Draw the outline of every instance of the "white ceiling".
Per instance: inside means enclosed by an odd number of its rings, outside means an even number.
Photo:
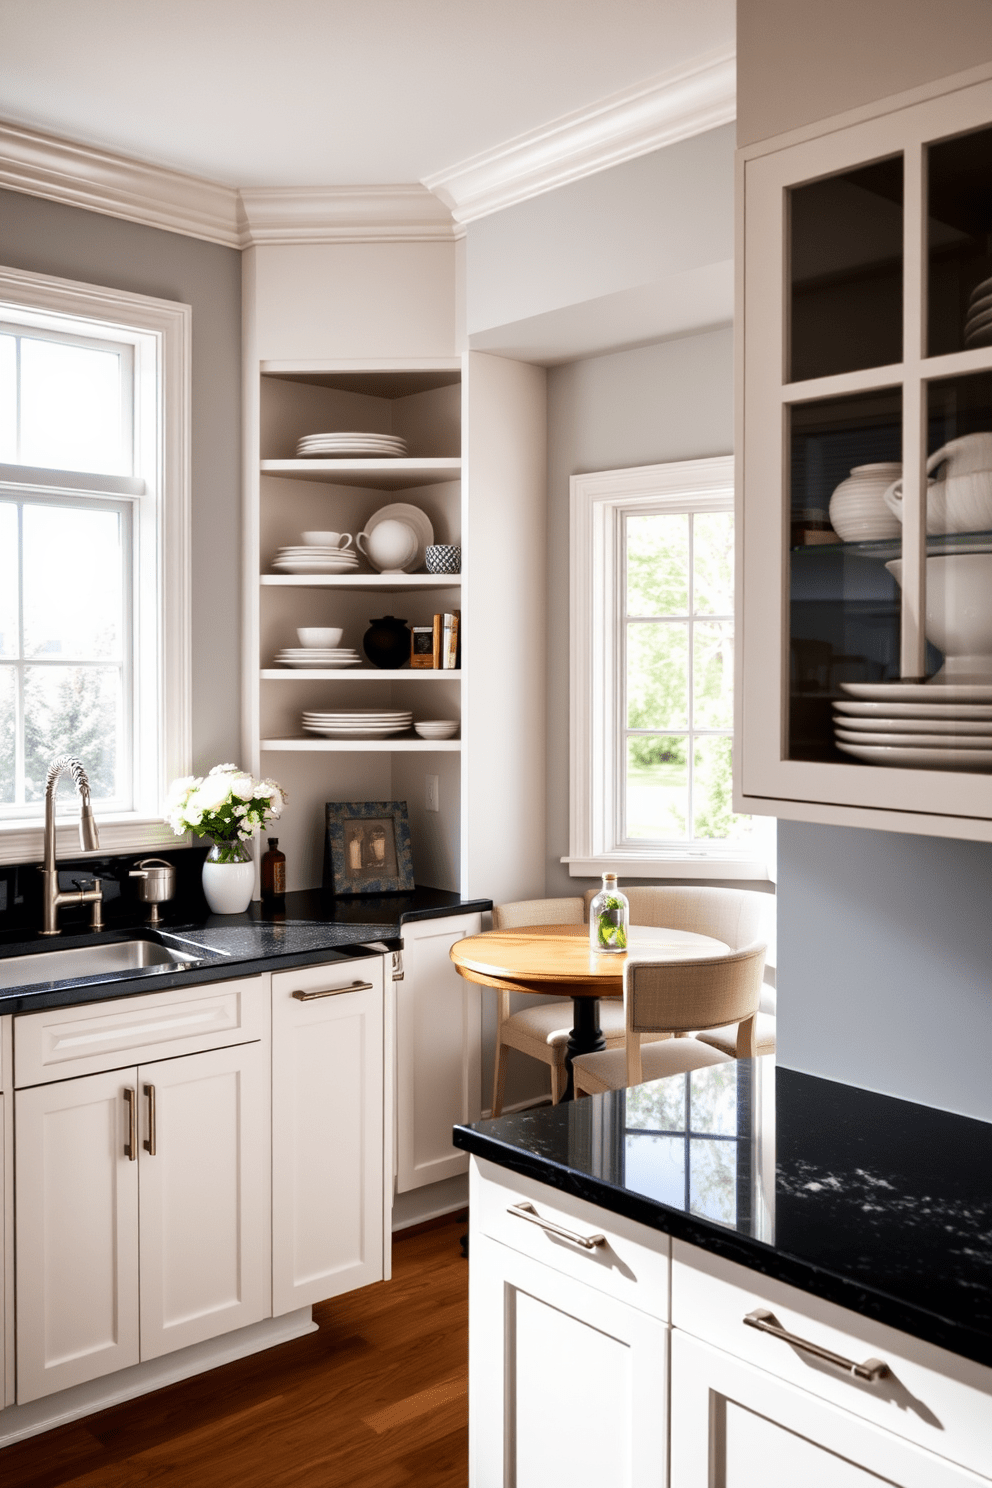
[[[3,0],[0,57],[0,112],[7,120],[235,186],[355,185],[415,182],[662,72],[734,46],[735,0],[277,0]]]

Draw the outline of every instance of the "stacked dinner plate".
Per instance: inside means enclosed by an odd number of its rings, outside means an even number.
[[[988,278],[975,287],[970,296],[967,316],[964,328],[964,342],[967,349],[992,345],[992,278]]]
[[[362,658],[354,648],[333,648],[300,647],[296,648],[285,648],[276,655],[275,664],[292,667],[320,669],[348,667],[362,664]]]
[[[298,441],[297,458],[393,458],[405,456],[407,449],[406,440],[398,436],[351,431],[343,432],[319,433],[305,436]]]
[[[847,698],[835,702],[834,724],[837,747],[844,753],[866,762],[902,767],[981,772],[992,772],[992,683],[889,682],[885,683],[841,683]]]
[[[403,710],[356,709],[349,711],[304,711],[302,720],[304,732],[340,739],[378,739],[405,732],[410,729],[413,719],[412,712]]]
[[[320,574],[336,574],[358,572],[358,555],[354,550],[305,544],[280,548],[272,566],[278,572]]]

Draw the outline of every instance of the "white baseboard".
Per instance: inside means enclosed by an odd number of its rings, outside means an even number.
[[[137,1365],[23,1405],[14,1405],[0,1411],[0,1448],[207,1371],[317,1330],[310,1306],[274,1319],[267,1319],[219,1337]]]

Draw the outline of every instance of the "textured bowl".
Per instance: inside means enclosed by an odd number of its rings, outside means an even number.
[[[332,649],[338,646],[343,635],[343,628],[309,627],[297,629],[297,635],[301,646],[308,648],[325,648]]]
[[[461,566],[461,546],[451,545],[433,544],[428,546],[425,553],[425,561],[428,572],[438,574],[459,574]]]
[[[899,536],[900,521],[886,506],[884,498],[886,491],[901,473],[901,465],[895,462],[884,462],[855,467],[844,481],[840,483],[831,496],[829,507],[830,523],[844,542],[882,539]]]

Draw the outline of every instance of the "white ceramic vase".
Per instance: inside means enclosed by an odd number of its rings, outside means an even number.
[[[209,909],[214,914],[238,914],[246,911],[251,902],[254,886],[254,865],[242,843],[237,843],[214,844],[202,866],[202,885]]]
[[[900,536],[900,521],[886,505],[885,493],[901,472],[901,465],[894,462],[868,464],[855,467],[833,492],[829,505],[830,523],[844,542],[887,539]]]

